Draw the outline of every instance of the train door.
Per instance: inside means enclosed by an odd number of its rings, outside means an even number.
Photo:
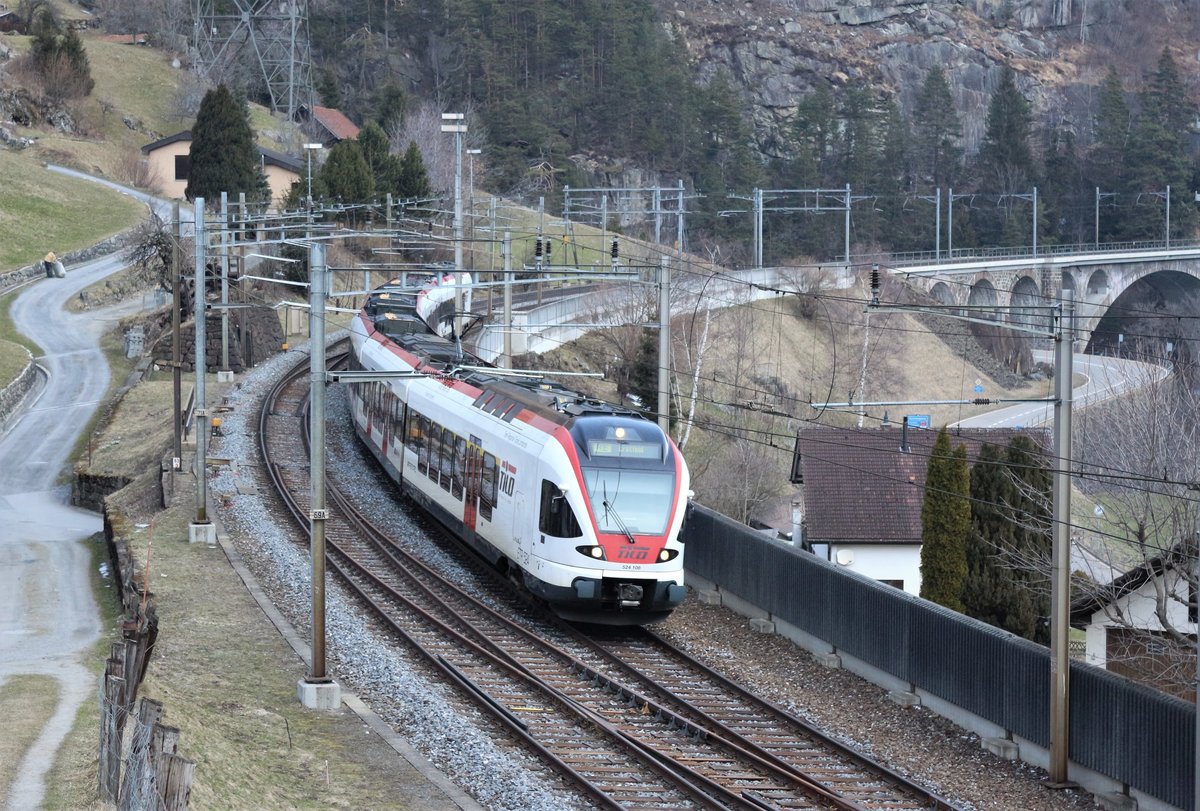
[[[482,490],[483,452],[480,446],[480,440],[476,435],[471,435],[467,444],[464,477],[464,523],[467,529],[472,531],[476,529],[479,501]]]

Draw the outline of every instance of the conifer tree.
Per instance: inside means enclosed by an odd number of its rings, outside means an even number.
[[[82,41],[76,31],[70,27],[64,31],[51,9],[44,9],[36,14],[32,28],[31,58],[41,78],[44,90],[51,99],[61,100],[82,97],[90,94],[94,87],[89,61]]]
[[[1032,235],[1032,218],[1029,214],[1029,204],[1014,196],[1030,193],[1037,180],[1030,140],[1032,118],[1029,104],[1017,87],[1014,72],[1006,67],[1002,73],[1000,82],[989,103],[985,134],[978,158],[981,189],[1000,195],[997,217],[989,218],[977,217],[976,228],[982,241],[1003,244],[1028,244]]]
[[[367,123],[361,130],[356,140],[373,179],[376,198],[383,199],[389,192],[395,196],[404,196],[399,194],[401,169],[401,162],[399,157],[390,153],[390,141],[380,125],[372,121]]]
[[[913,116],[917,123],[913,137],[918,177],[925,189],[948,188],[954,185],[960,175],[963,151],[961,145],[961,123],[955,107],[946,75],[940,66],[935,65],[930,69],[916,99]]]
[[[269,196],[269,188],[261,168],[247,109],[244,100],[236,100],[228,88],[223,84],[205,94],[192,129],[189,175],[185,195],[190,202],[201,196],[209,200],[218,198],[223,191],[234,197],[244,192],[248,201],[261,202]]]
[[[836,141],[837,127],[834,111],[834,101],[828,85],[819,81],[813,92],[799,102],[793,128],[793,135],[796,145],[793,155],[790,174],[793,182],[798,188],[818,188],[827,184]]]
[[[1120,77],[1111,65],[1101,85],[1093,128],[1094,143],[1088,156],[1088,172],[1094,195],[1097,189],[1102,194],[1116,194],[1126,186],[1125,176],[1126,156],[1131,135],[1131,115]],[[1119,209],[1110,202],[1100,206],[1100,241],[1111,241],[1119,238],[1120,224]],[[1107,202],[1113,198],[1104,198]]]
[[[1050,519],[1048,507],[1051,482],[1042,454],[1028,437],[1018,436],[1004,450],[985,445],[971,473],[972,527],[968,545],[968,574],[963,593],[964,612],[989,624],[1042,644],[1048,640],[1049,584]]]
[[[397,191],[402,198],[410,199],[430,197],[431,193],[431,186],[425,166],[422,154],[415,141],[411,141],[400,161],[399,181]]]
[[[920,596],[956,611],[963,610],[961,597],[967,574],[966,542],[971,527],[970,494],[970,474],[963,445],[951,451],[951,442],[946,430],[942,427],[933,447],[928,468],[922,512],[921,587]]]
[[[1165,201],[1157,196],[1165,194],[1169,185],[1174,204],[1171,209],[1171,232],[1174,237],[1192,231],[1196,218],[1194,206],[1183,204],[1191,202],[1191,169],[1187,148],[1190,123],[1195,119],[1196,107],[1187,103],[1187,95],[1175,61],[1165,47],[1146,90],[1141,96],[1142,108],[1127,154],[1128,178],[1126,198],[1139,201],[1142,205],[1126,205],[1122,220],[1126,227],[1123,235],[1126,239],[1157,240],[1165,237]]]
[[[375,193],[375,182],[358,142],[354,140],[343,140],[334,145],[320,171],[323,185],[330,198],[343,203],[361,203],[373,201]]]

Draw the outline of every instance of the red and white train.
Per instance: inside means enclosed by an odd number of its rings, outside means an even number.
[[[417,291],[389,284],[375,291],[351,325],[352,359],[356,370],[421,372],[421,376],[353,384],[353,419],[357,433],[401,489],[490,561],[568,620],[633,625],[663,618],[685,597],[682,543],[678,540],[690,492],[689,471],[677,447],[658,425],[635,412],[589,399],[541,378],[507,376],[469,355],[460,356],[453,343],[431,333],[416,315]]]

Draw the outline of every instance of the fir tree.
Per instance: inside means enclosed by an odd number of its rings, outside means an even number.
[[[84,45],[77,31],[73,28],[68,28],[61,39],[61,53],[65,58],[76,83],[78,95],[86,96],[92,92],[95,83],[90,71],[90,63]]]
[[[1123,236],[1127,239],[1163,239],[1165,235],[1165,201],[1157,198],[1170,188],[1173,201],[1170,233],[1175,237],[1191,231],[1196,219],[1194,206],[1182,204],[1191,200],[1191,169],[1187,148],[1190,123],[1195,119],[1195,107],[1187,103],[1187,95],[1176,64],[1165,47],[1146,91],[1142,95],[1142,110],[1127,153],[1129,172],[1126,198],[1136,199],[1140,194],[1142,204],[1129,207],[1123,221],[1126,227]],[[1155,198],[1158,204],[1145,204]]]
[[[913,138],[918,178],[925,188],[934,189],[953,186],[960,174],[963,153],[961,145],[961,125],[945,73],[940,66],[935,65],[928,73],[915,102],[913,116],[917,124]]]
[[[408,97],[404,90],[394,82],[388,82],[376,92],[373,98],[374,117],[385,132],[392,132],[402,124],[408,105]]]
[[[976,227],[983,241],[1010,245],[1029,244],[1032,229],[1028,206],[1014,195],[1029,194],[1037,181],[1030,140],[1031,116],[1030,105],[1016,86],[1015,75],[1011,68],[1004,68],[999,84],[990,101],[986,124],[986,131],[978,158],[980,179],[984,189],[1001,195],[997,218],[977,218]]]
[[[412,199],[429,197],[431,193],[431,186],[420,149],[413,140],[409,145],[400,161],[400,168],[397,192],[401,198]]]
[[[1088,172],[1094,194],[1097,189],[1103,194],[1115,194],[1125,186],[1125,161],[1131,133],[1131,114],[1121,81],[1115,69],[1111,65],[1100,89],[1096,116],[1093,123],[1094,142],[1088,157]],[[1100,241],[1111,241],[1119,238],[1120,219],[1117,207],[1112,204],[1100,205]]]
[[[949,437],[944,427],[939,433],[930,457],[922,512],[921,587],[920,596],[956,611],[962,611],[961,597],[967,573],[966,541],[971,525],[970,501],[970,476],[964,447],[960,446],[952,451]]]
[[[369,166],[357,141],[345,140],[334,145],[320,171],[323,186],[331,199],[346,203],[363,203],[373,201],[375,194],[375,183]]]
[[[824,82],[819,82],[813,92],[799,102],[793,127],[793,136],[796,146],[793,155],[790,174],[794,185],[800,188],[822,188],[829,181],[830,171],[836,136],[837,124],[834,113],[834,101],[829,88]]]
[[[49,97],[58,101],[89,95],[94,87],[94,81],[91,76],[90,65],[82,40],[74,29],[68,28],[65,32],[51,10],[46,9],[36,14],[32,28],[31,59],[41,78],[44,90]]]
[[[235,99],[225,84],[205,93],[192,131],[189,177],[185,195],[190,202],[201,196],[209,200],[218,198],[223,191],[234,197],[244,192],[249,201],[262,202],[270,191],[259,163],[259,156],[245,103]]]
[[[1018,436],[1003,451],[993,446],[984,446],[971,473],[971,531],[968,544],[968,574],[963,591],[964,611],[970,616],[1031,640],[1045,643],[1049,635],[1044,621],[1049,611],[1049,584],[1048,565],[1050,524],[1048,510],[1050,478],[1040,452],[1028,437]]]
[[[401,161],[399,157],[390,153],[390,141],[380,125],[372,121],[364,126],[356,139],[374,182],[375,197],[382,199],[390,193],[396,196],[405,196],[400,194]]]

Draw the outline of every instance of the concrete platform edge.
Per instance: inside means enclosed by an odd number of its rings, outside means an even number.
[[[485,811],[483,807],[456,785],[387,724],[353,693],[342,689],[341,701],[420,774],[444,793],[448,799],[464,811]],[[308,661],[311,655],[310,648],[290,623],[278,610],[267,596],[245,564],[224,531],[218,531],[218,542],[229,562],[257,604],[302,661]]]

